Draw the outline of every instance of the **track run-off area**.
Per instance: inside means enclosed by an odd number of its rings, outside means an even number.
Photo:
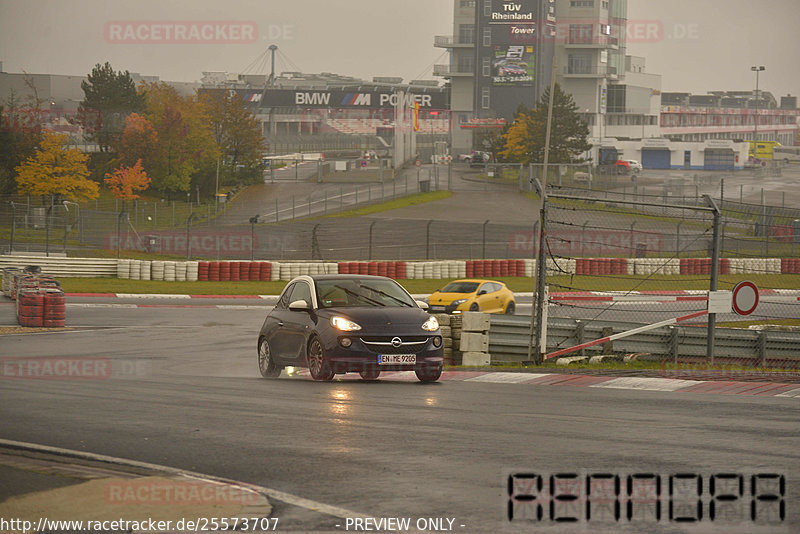
[[[347,517],[411,518],[412,532],[421,517],[425,531],[490,532],[529,532],[544,528],[554,532],[790,532],[800,531],[800,431],[800,386],[765,380],[738,387],[734,376],[725,385],[693,376],[623,377],[476,370],[447,372],[439,383],[421,384],[400,373],[386,373],[378,381],[364,382],[348,375],[327,383],[313,382],[301,371],[272,380],[261,379],[256,364],[256,334],[270,306],[266,300],[122,299],[116,297],[68,299],[68,331],[0,336],[2,363],[39,363],[40,376],[0,376],[0,438],[125,459],[239,481],[264,489],[282,531],[354,531]],[[586,519],[586,492],[578,500],[578,509],[552,508],[557,514],[580,513],[576,525],[554,521],[545,506],[542,518],[519,516],[531,511],[514,499],[531,490],[515,486],[516,497],[508,495],[510,475],[543,475],[546,482],[559,475],[586,476],[599,473],[622,477],[621,501],[625,512],[625,480],[640,473],[663,479],[660,520],[643,500],[630,520],[604,521],[602,516]],[[785,518],[767,521],[768,508],[753,521],[748,494],[740,497],[740,515],[731,515],[724,527],[710,519],[710,477],[738,473],[748,480],[763,473],[785,476]],[[690,473],[704,480],[703,520],[679,523],[676,510],[670,520],[668,481]],[[41,371],[60,362],[90,369],[59,375]],[[13,306],[1,304],[0,325],[13,325]],[[519,514],[509,522],[510,499]],[[18,493],[36,490],[19,486]]]

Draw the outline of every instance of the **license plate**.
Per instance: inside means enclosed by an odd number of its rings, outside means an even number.
[[[446,310],[445,306],[430,306],[429,309],[434,312],[442,312]]]
[[[399,365],[416,364],[416,355],[412,354],[405,354],[389,355],[383,354],[378,356],[378,365]]]

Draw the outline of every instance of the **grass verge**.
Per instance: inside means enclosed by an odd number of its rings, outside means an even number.
[[[283,281],[265,282],[252,281],[226,282],[184,282],[146,281],[110,278],[61,278],[62,287],[68,292],[91,293],[113,293],[228,294],[234,295],[247,294],[279,294],[287,282]],[[708,289],[708,280],[674,276],[653,277],[643,282],[637,278],[621,276],[613,278],[590,276],[560,277],[548,278],[551,291],[671,291],[695,289],[699,290]],[[758,287],[778,289],[800,289],[800,275],[746,275],[747,279],[753,281]],[[447,284],[453,279],[410,279],[399,281],[411,294],[429,294]],[[532,278],[518,277],[495,278],[504,282],[513,292],[532,292],[534,284]],[[740,275],[722,275],[719,282],[720,289],[730,289],[746,276]]]

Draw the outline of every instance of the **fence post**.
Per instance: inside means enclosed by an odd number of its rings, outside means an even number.
[[[670,353],[673,358],[673,362],[677,367],[678,361],[679,344],[678,341],[678,329],[674,325],[669,327],[670,332],[669,337],[669,347]]]
[[[433,222],[433,220],[429,220],[426,226],[426,259],[430,259],[430,229],[431,225]]]
[[[681,249],[680,245],[681,233],[681,227],[683,223],[683,220],[682,220],[677,223],[676,239],[676,257],[680,259],[680,253]]]
[[[321,223],[316,223],[312,230],[312,244],[311,242],[312,250],[312,259],[318,260],[322,259],[317,234],[317,230]]]
[[[372,221],[369,227],[369,233],[368,256],[368,261],[372,261],[373,249],[373,228],[377,221]]]
[[[720,249],[720,232],[721,212],[713,199],[708,195],[704,195],[706,201],[713,210],[713,240],[711,264],[710,292],[717,292]],[[708,320],[707,356],[712,366],[714,362],[715,335],[716,319],[716,313],[708,313]]]
[[[486,231],[489,220],[487,220],[483,223],[482,228],[482,259],[486,259]]]
[[[187,261],[191,261],[191,241],[190,237],[191,231],[191,223],[195,216],[196,215],[192,212],[187,220],[187,240],[186,238],[187,246]]]
[[[544,318],[546,275],[546,260],[545,247],[547,212],[547,198],[545,186],[540,186],[541,203],[540,220],[537,261],[537,276],[535,294],[535,307],[532,316],[531,327],[528,351],[528,358],[530,361],[535,347],[535,361],[537,365],[542,365],[543,351],[541,345],[541,341],[546,331],[546,326],[543,322]],[[533,345],[534,331],[534,325],[536,329],[536,346]]]
[[[767,330],[762,330],[758,332],[758,348],[761,368],[766,367],[766,352],[767,334]]]
[[[45,246],[46,257],[49,257],[49,243],[50,217],[51,211],[53,207],[52,200],[51,201],[51,205],[47,208],[46,213],[46,219],[45,223],[46,229],[46,248]]]
[[[636,220],[631,223],[630,230],[630,257],[633,258],[635,254],[636,246],[635,241],[635,237],[634,228],[636,224]]]
[[[292,221],[296,220],[295,219],[295,209],[296,205],[295,201],[295,197],[293,194],[292,199]]]
[[[14,240],[15,234],[16,212],[16,208],[14,202],[10,202],[12,209],[12,222],[10,242],[10,252],[13,252]]]
[[[585,323],[581,320],[576,320],[576,334],[575,332],[576,340],[576,344],[579,345],[584,343],[585,331]],[[585,353],[585,349],[581,349],[580,354],[582,357]]]

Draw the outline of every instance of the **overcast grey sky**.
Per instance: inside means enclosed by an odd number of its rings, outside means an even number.
[[[278,63],[278,70],[324,71],[370,79],[374,76],[399,76],[405,79],[432,78],[431,65],[448,61],[443,49],[433,48],[434,35],[452,35],[452,0],[182,0],[0,0],[0,59],[6,72],[20,72],[86,75],[96,63],[110,61],[114,68],[177,81],[199,81],[203,71],[242,72],[273,43],[279,46],[282,58]],[[628,16],[633,32],[627,53],[647,57],[647,71],[663,75],[663,90],[701,92],[712,90],[753,89],[755,81],[750,65],[763,65],[768,69],[761,74],[760,87],[779,95],[800,93],[798,50],[800,43],[800,0],[629,0]],[[168,31],[160,23],[232,21],[217,34],[185,35],[183,44],[163,43]],[[234,40],[223,45],[213,40]],[[131,31],[145,32],[131,37]]]

